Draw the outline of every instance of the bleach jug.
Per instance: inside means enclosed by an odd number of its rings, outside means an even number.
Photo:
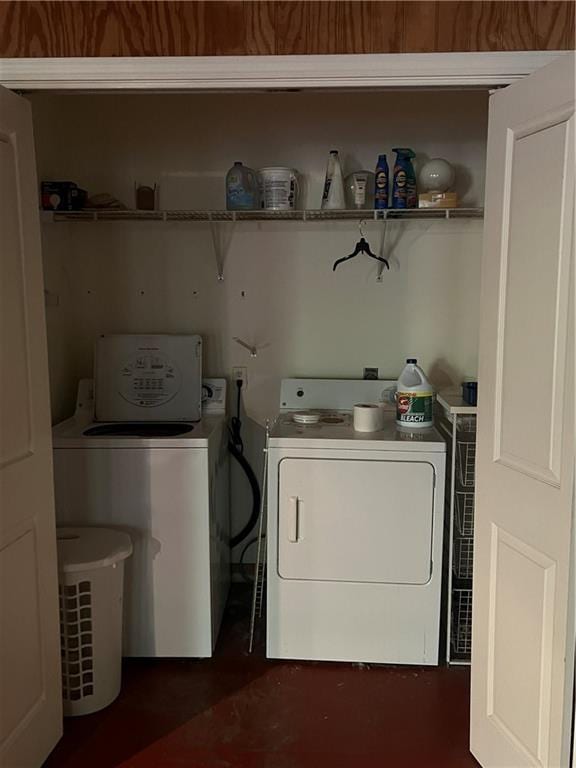
[[[421,368],[417,364],[417,360],[412,358],[406,360],[406,365],[397,381],[396,404],[396,421],[399,426],[414,428],[428,428],[433,426],[433,413],[434,391]]]

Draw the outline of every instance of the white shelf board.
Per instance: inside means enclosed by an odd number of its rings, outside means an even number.
[[[289,89],[336,90],[407,88],[473,88],[477,87],[492,88],[517,81],[563,55],[568,55],[568,51],[500,51],[496,52],[464,52],[377,54],[310,55],[148,57],[0,58],[0,84],[7,88],[18,90],[99,91],[174,91],[178,92],[225,91],[247,91],[267,89]]]
[[[87,222],[110,221],[153,221],[168,222],[189,221],[193,222],[276,221],[305,221],[350,220],[378,221],[393,220],[439,220],[483,218],[483,208],[454,208],[396,209],[374,210],[357,209],[351,210],[324,210],[320,209],[271,211],[267,210],[241,211],[213,210],[169,210],[163,211],[86,209],[79,211],[42,211],[43,220],[47,222]]]
[[[436,398],[439,404],[449,413],[453,415],[477,415],[477,406],[471,406],[462,399],[461,393],[455,390],[447,390],[437,393],[437,398]]]

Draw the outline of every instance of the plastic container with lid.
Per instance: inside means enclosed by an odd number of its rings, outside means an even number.
[[[95,712],[110,704],[119,694],[121,682],[123,582],[124,560],[132,554],[132,543],[129,534],[114,529],[83,527],[67,527],[57,529],[62,670],[64,715],[80,715]]]
[[[298,174],[296,170],[290,167],[273,166],[260,168],[257,173],[261,208],[267,210],[294,210],[296,206],[299,187]]]

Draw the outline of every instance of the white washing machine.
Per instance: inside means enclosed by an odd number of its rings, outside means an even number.
[[[134,552],[125,569],[124,655],[136,657],[211,657],[222,619],[230,581],[229,548],[229,469],[225,412],[226,388],[225,379],[204,380],[206,400],[200,422],[177,421],[179,414],[194,415],[193,404],[199,401],[202,383],[199,378],[194,391],[183,394],[183,411],[173,410],[178,388],[174,388],[165,400],[169,414],[167,421],[161,421],[163,404],[155,400],[153,421],[142,420],[121,421],[117,411],[108,407],[114,397],[108,396],[107,422],[96,421],[94,392],[91,379],[80,382],[75,416],[54,427],[53,438],[57,522],[61,525],[103,525],[127,531],[133,539]],[[96,385],[96,392],[127,391],[125,365],[96,365],[98,375],[118,375],[118,388],[107,381]],[[184,344],[186,359],[170,358],[159,336],[155,339],[163,349],[162,371],[179,368],[180,382],[186,382],[190,350],[195,344]],[[150,360],[139,363],[148,379],[157,381],[160,368],[153,368]],[[130,399],[148,385],[137,381],[130,368]],[[127,399],[119,397],[119,409],[123,412]],[[153,394],[163,385],[152,384]],[[142,410],[151,408],[147,401]]]
[[[392,388],[394,381],[283,380],[280,415],[269,436],[268,471],[267,656],[274,658],[427,665],[438,664],[439,642],[446,444],[436,429],[407,431],[397,428],[392,405],[386,410],[383,430],[371,434],[353,431],[352,408],[355,403],[380,401],[383,391]],[[317,424],[298,424],[293,415],[303,411],[320,415]]]

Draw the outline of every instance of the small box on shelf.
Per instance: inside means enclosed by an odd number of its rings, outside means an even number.
[[[78,187],[76,183],[68,181],[43,181],[41,184],[41,206],[43,210],[56,211],[79,211],[85,206],[87,195],[86,191]]]
[[[432,192],[424,192],[419,194],[419,208],[458,208],[458,200],[456,192]]]

